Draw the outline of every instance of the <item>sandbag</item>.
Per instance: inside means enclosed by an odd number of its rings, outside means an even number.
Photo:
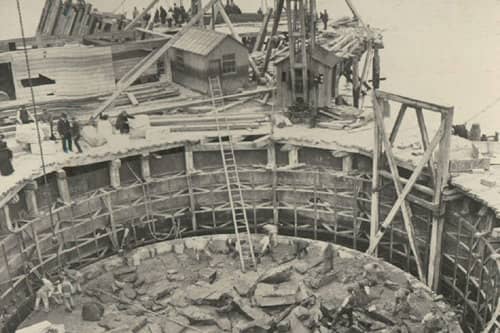
[[[138,115],[133,119],[129,119],[130,134],[130,138],[135,139],[141,138],[145,138],[146,137],[146,133],[150,126],[149,116],[145,115]]]
[[[104,308],[101,304],[93,302],[88,302],[90,303],[85,303],[82,307],[82,313],[81,311],[82,319],[83,321],[87,321],[96,322],[101,320],[104,313]]]
[[[35,123],[29,123],[27,124],[18,124],[16,127],[16,142],[23,144],[33,144],[38,143],[38,136]],[[39,123],[40,135],[42,140],[47,140],[50,136],[50,129],[48,125],[43,123]]]
[[[97,123],[97,132],[99,136],[106,138],[111,137],[109,136],[113,135],[113,127],[110,121],[108,120],[99,120]]]
[[[107,140],[106,138],[98,134],[97,129],[92,126],[84,126],[81,131],[81,135],[83,140],[88,143],[91,147],[98,147],[103,145],[106,144]]]

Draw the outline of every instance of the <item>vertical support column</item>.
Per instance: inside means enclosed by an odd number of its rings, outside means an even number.
[[[110,175],[110,184],[112,188],[116,189],[120,188],[121,185],[120,174],[121,160],[117,159],[110,162],[110,167],[109,171]]]
[[[344,173],[348,173],[352,172],[353,168],[353,159],[351,154],[347,153],[346,155],[342,157],[342,170]]]
[[[370,232],[370,247],[375,240],[379,227],[380,223],[379,208],[379,197],[380,182],[379,167],[380,161],[382,157],[382,139],[380,133],[380,129],[375,124],[374,129],[374,146],[373,150],[372,171],[372,178],[371,201],[371,209]],[[377,255],[378,247],[374,251],[374,255]]]
[[[358,106],[359,108],[360,89],[359,70],[359,60],[355,57],[352,62],[352,74],[353,94],[353,106],[357,108]]]
[[[61,169],[62,170],[57,170],[56,174],[57,184],[58,189],[60,198],[61,198],[64,203],[69,203],[71,202],[71,198],[68,185],[66,173],[65,171]]]
[[[0,228],[0,230],[5,231],[10,231],[14,230],[12,223],[12,221],[10,215],[10,210],[8,205],[7,203],[3,206],[3,210],[5,218],[6,226],[2,226],[2,228]],[[7,227],[7,230],[5,230],[5,227]]]
[[[291,148],[289,152],[289,165],[291,166],[295,166],[299,164],[298,161],[298,154],[299,148],[296,146],[291,146]]]
[[[141,157],[141,171],[142,177],[145,181],[149,181],[151,180],[150,161],[150,155],[148,154],[142,154]]]
[[[277,199],[277,174],[276,155],[276,151],[274,142],[270,141],[268,145],[267,150],[267,163],[268,161],[267,167],[272,169],[272,194],[273,216],[273,220],[274,224],[278,224],[279,222],[278,197]]]
[[[439,207],[438,211],[433,213],[429,257],[428,278],[427,280],[428,286],[437,291],[439,284],[442,249],[442,240],[445,218],[445,207],[446,203],[442,200],[442,195],[443,191],[447,185],[449,177],[449,153],[451,138],[451,134],[454,108],[450,108],[441,113],[441,121],[444,122],[444,132],[439,145],[439,149],[434,192],[433,204]]]
[[[186,144],[185,149],[185,156],[186,178],[187,183],[190,201],[190,205],[192,224],[193,231],[197,231],[197,224],[195,210],[196,212],[195,199],[192,185],[191,176],[194,171],[194,162],[192,144]]]
[[[38,187],[37,183],[34,181],[29,181],[31,182],[27,183],[24,189],[25,194],[25,198],[28,214],[31,216],[38,216],[39,214],[39,210],[37,202],[36,193],[36,191]]]

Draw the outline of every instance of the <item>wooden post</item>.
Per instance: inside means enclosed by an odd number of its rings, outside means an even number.
[[[447,112],[441,114],[441,120],[444,124],[444,132],[439,145],[439,155],[437,164],[435,183],[435,191],[433,200],[433,204],[439,205],[438,213],[433,213],[429,258],[428,277],[427,282],[429,287],[436,291],[439,285],[441,258],[442,239],[445,220],[445,203],[442,199],[442,195],[443,191],[447,185],[449,177],[449,153],[451,138],[451,133],[453,122],[453,108],[449,108]]]
[[[143,16],[149,12],[159,0],[152,0],[150,4],[135,18],[123,29],[123,31],[127,31],[134,27],[135,25],[138,21],[142,20]]]
[[[194,162],[192,144],[186,144],[185,149],[185,154],[186,180],[187,182],[190,201],[190,205],[192,225],[193,231],[197,231],[196,210],[195,199],[192,185],[191,176],[194,171]]]
[[[14,229],[10,215],[10,210],[7,202],[3,207],[3,210],[5,218],[7,230],[2,226],[1,230],[7,231],[11,231],[11,233]]]
[[[56,171],[57,178],[57,185],[59,193],[59,195],[61,199],[64,203],[69,203],[71,202],[71,198],[68,184],[67,179],[66,172],[61,169]]]
[[[110,170],[109,168],[110,176],[110,184],[112,188],[116,189],[120,188],[121,184],[120,175],[121,159],[117,159],[110,162]]]
[[[292,146],[290,151],[289,152],[289,164],[290,166],[294,166],[298,165],[298,154],[299,148],[296,146]]]
[[[265,56],[263,69],[263,73],[266,73],[274,46],[274,42],[273,37],[275,37],[277,33],[285,0],[277,0],[276,3],[274,14],[274,20],[272,30],[271,32],[269,41]]]
[[[111,239],[114,249],[114,250],[118,250],[120,247],[117,232],[113,209],[112,207],[111,196],[108,194],[105,198],[107,208],[109,212],[109,220],[112,233],[111,235]]]
[[[263,44],[266,37],[267,29],[269,22],[273,12],[273,8],[269,8],[269,12],[265,15],[263,24],[262,25],[253,49],[253,53],[261,50]]]
[[[150,155],[148,154],[142,154],[141,157],[141,170],[142,178],[147,182],[151,180],[150,161]]]
[[[379,210],[380,200],[380,180],[379,167],[382,156],[382,141],[379,128],[375,124],[374,129],[374,147],[373,151],[372,172],[371,206],[370,234],[370,247],[374,245],[376,236],[379,229],[380,221]],[[377,255],[378,251],[378,246],[374,246],[374,255]]]
[[[268,162],[267,167],[272,170],[272,193],[273,215],[273,220],[274,224],[279,224],[279,211],[278,207],[277,188],[277,174],[276,155],[276,151],[274,142],[270,141],[267,148],[267,152]]]
[[[289,46],[290,68],[291,92],[291,96],[292,104],[296,102],[296,74],[295,69],[292,65],[296,63],[295,59],[296,41],[294,34],[293,33],[289,35]],[[288,31],[294,31],[294,23],[295,21],[292,15],[292,0],[286,0],[286,8],[288,27]]]
[[[399,178],[399,174],[389,138],[386,135],[384,127],[383,117],[377,97],[375,92],[373,90],[373,104],[376,126],[378,126],[382,137],[384,141],[384,145],[395,187],[398,199],[392,208],[391,211],[384,221],[383,226],[385,228],[392,223],[392,222],[396,213],[400,206],[411,249],[415,257],[419,279],[424,282],[425,278],[420,257],[416,244],[414,228],[411,219],[411,214],[408,205],[404,199],[408,193],[403,194],[402,184]],[[383,237],[384,231],[382,230],[377,233],[376,239],[374,239],[367,252],[372,254],[375,248]],[[423,166],[422,164],[421,168],[416,168],[412,175],[412,182],[409,181],[404,189],[409,191],[416,180],[414,175],[418,176],[422,170]],[[427,154],[431,151],[431,154],[434,147],[429,147]],[[435,136],[438,137],[439,133]]]
[[[348,154],[342,157],[342,170],[344,173],[348,173],[352,172],[353,168],[353,159],[351,154]]]
[[[26,185],[24,189],[25,193],[25,198],[27,209],[29,215],[34,217],[39,215],[39,210],[37,202],[36,191],[38,188],[36,181],[31,181],[26,184]]]
[[[359,108],[360,89],[359,74],[359,60],[355,57],[352,62],[352,74],[353,94],[353,106],[357,108],[358,106]]]

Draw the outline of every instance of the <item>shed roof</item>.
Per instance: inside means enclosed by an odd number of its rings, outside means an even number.
[[[214,49],[226,38],[232,38],[232,36],[216,31],[209,29],[205,29],[194,27],[189,29],[173,44],[173,48],[174,48],[200,55],[205,56],[207,55]]]

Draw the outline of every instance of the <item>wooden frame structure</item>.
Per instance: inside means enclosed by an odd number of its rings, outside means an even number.
[[[367,253],[374,254],[387,229],[391,225],[399,210],[401,212],[408,236],[408,240],[415,259],[419,278],[435,290],[438,288],[440,265],[442,236],[444,223],[444,203],[442,199],[442,193],[449,180],[449,154],[453,117],[453,108],[413,99],[390,93],[373,90],[373,105],[375,122],[374,137],[373,168],[372,221],[370,244]],[[427,273],[426,279],[421,256],[417,247],[411,209],[408,200],[408,196],[426,166],[429,170],[433,191],[431,206],[433,210],[431,239]],[[393,151],[393,146],[405,115],[408,109],[415,109],[424,153],[404,186]],[[378,195],[380,185],[381,155],[382,151],[385,153],[398,198],[383,222],[379,226]],[[389,101],[401,103],[401,107],[390,135],[386,132],[381,105]],[[438,112],[441,116],[440,125],[432,140],[430,140],[424,117],[424,111]],[[437,159],[433,161],[436,154]]]

